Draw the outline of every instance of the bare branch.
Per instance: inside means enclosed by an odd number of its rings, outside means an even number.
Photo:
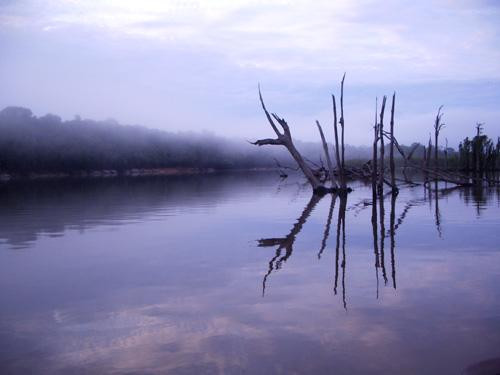
[[[329,174],[332,186],[336,188],[337,186],[335,179],[333,170],[334,170],[331,158],[329,152],[327,143],[321,126],[318,120],[316,120],[316,124],[318,128],[322,142],[324,152],[328,167]]]
[[[269,139],[264,139],[258,140],[254,142],[249,142],[252,143],[254,145],[260,146],[267,145],[283,145],[283,143],[281,140],[277,139],[271,139],[267,138]]]
[[[340,183],[342,188],[345,188],[345,179],[343,171],[341,159],[340,157],[339,146],[338,132],[337,125],[337,115],[336,102],[335,95],[332,94],[332,100],[334,120],[334,128],[335,146],[335,150],[337,165],[340,175]]]
[[[271,126],[279,138],[282,135],[274,123],[264,103],[260,88],[260,83],[258,86],[259,96],[262,107]]]
[[[272,113],[272,115],[281,126],[283,128],[285,136],[286,136],[289,138],[291,138],[291,133],[288,125],[286,121],[282,118],[281,118],[274,113]]]

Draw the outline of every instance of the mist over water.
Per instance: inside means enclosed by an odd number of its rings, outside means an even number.
[[[500,272],[499,223],[500,191],[497,187],[449,189],[441,183],[437,193],[418,187],[402,189],[394,201],[390,195],[373,207],[371,189],[353,181],[354,190],[345,200],[331,195],[314,199],[301,179],[280,181],[275,173],[234,173],[217,175],[47,181],[10,183],[0,186],[0,343],[0,367],[6,373],[279,373],[454,374],[483,368],[500,358]]]

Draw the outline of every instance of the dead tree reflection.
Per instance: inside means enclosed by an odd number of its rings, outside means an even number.
[[[372,226],[373,244],[375,259],[376,289],[376,297],[379,298],[379,269],[381,269],[385,286],[388,282],[387,272],[385,264],[385,239],[388,235],[390,240],[391,274],[392,283],[394,290],[396,287],[396,272],[395,249],[395,231],[396,227],[395,212],[397,194],[391,193],[390,224],[390,228],[388,232],[386,232],[385,225],[385,211],[384,200],[386,196],[381,189],[378,195],[376,189],[372,189],[372,216],[371,220]],[[380,231],[379,233],[378,226],[380,226]],[[379,211],[377,214],[377,207]]]
[[[347,201],[347,196],[343,196],[341,199],[341,205],[340,210],[342,213],[342,251],[343,255],[342,262],[342,293],[343,303],[344,309],[347,309],[346,296],[345,275],[346,277],[346,263],[345,242],[346,244],[345,225],[346,209]]]
[[[438,181],[437,178],[434,182],[434,186],[435,194],[434,192],[435,204],[434,202],[435,208],[435,224],[438,234],[439,237],[442,238],[441,217],[441,215],[439,209],[439,201],[440,197],[438,195]]]
[[[341,279],[343,307],[347,309],[346,282],[346,226],[345,221],[347,206],[347,195],[342,195],[332,194],[326,223],[322,238],[320,249],[317,255],[320,260],[325,249],[330,232],[336,201],[338,197],[340,200],[336,231],[334,292],[335,296],[337,293],[339,278],[339,267],[342,272]],[[293,226],[288,235],[281,238],[270,238],[258,240],[258,247],[277,247],[274,255],[269,262],[267,271],[262,282],[262,294],[264,297],[268,280],[273,271],[279,270],[285,262],[289,259],[293,252],[293,248],[297,235],[302,231],[303,227],[318,203],[325,196],[316,195],[312,195],[302,213]]]
[[[318,202],[321,200],[322,196],[315,194],[311,196],[311,198],[289,233],[288,235],[282,238],[271,238],[258,240],[258,247],[271,247],[278,246],[275,253],[275,256],[270,260],[268,270],[263,280],[262,287],[262,294],[264,297],[266,284],[268,278],[274,270],[277,270],[281,268],[283,262],[286,262],[293,252],[293,246],[297,235],[299,234],[307,220],[313,211]],[[284,255],[281,254],[285,251]]]
[[[384,249],[385,243],[385,210],[384,205],[383,184],[380,188],[380,200],[379,198],[380,211],[379,216],[380,214],[380,257],[382,273],[383,278],[386,285],[388,281],[387,276],[385,265],[385,253]]]
[[[321,256],[326,246],[327,240],[328,239],[331,225],[332,218],[337,196],[336,194],[332,194],[331,197],[331,202],[328,215],[327,221],[324,232],[320,249],[318,253],[318,259],[321,259]]]
[[[342,268],[342,291],[343,305],[345,309],[347,307],[346,298],[345,278],[346,272],[346,263],[345,244],[346,240],[345,229],[345,221],[347,202],[347,196],[340,196],[340,204],[338,214],[337,226],[336,239],[335,262],[334,292],[335,296],[337,293],[339,274],[340,247],[342,246],[342,261],[340,265],[340,268]]]
[[[396,199],[397,195],[393,194],[391,196],[391,201],[390,224],[390,237],[391,259],[391,275],[393,284],[393,288],[396,289],[396,275],[395,252],[395,217],[396,203]]]
[[[479,192],[467,187],[457,186],[448,188],[437,180],[431,179],[430,183],[424,188],[422,197],[401,202],[399,214],[397,208],[397,200],[409,194],[395,194],[393,189],[384,194],[384,187],[380,188],[377,184],[372,184],[372,200],[364,198],[347,207],[347,195],[332,193],[327,216],[317,257],[320,260],[324,255],[331,229],[337,199],[340,199],[337,215],[334,261],[333,291],[335,295],[340,294],[339,283],[341,288],[343,306],[347,309],[347,293],[346,289],[347,269],[346,244],[346,214],[348,210],[353,217],[357,217],[360,212],[368,207],[372,208],[371,217],[374,261],[376,281],[376,298],[380,297],[380,274],[387,287],[390,277],[393,290],[397,288],[396,233],[405,221],[412,207],[430,204],[431,213],[439,237],[443,236],[443,222],[440,206],[442,199],[457,189],[465,200],[475,198],[474,202],[480,205],[485,193]],[[301,231],[307,220],[324,195],[312,195],[306,206],[287,236],[280,238],[274,238],[262,239],[258,241],[258,247],[276,247],[275,254],[269,262],[268,269],[262,281],[262,294],[264,295],[267,282],[272,272],[280,269],[293,253],[293,247],[297,236]],[[486,193],[488,197],[496,194],[500,198],[500,187],[490,188],[490,193]],[[388,220],[386,224],[386,202],[388,206],[390,197],[390,209]],[[385,262],[386,254],[390,259],[390,265]],[[386,241],[388,249],[391,253],[386,253]],[[410,192],[416,192],[412,186]]]
[[[372,188],[372,214],[371,218],[372,228],[373,244],[375,259],[376,288],[376,296],[378,300],[379,294],[379,279],[378,270],[380,266],[380,260],[378,248],[378,231],[377,226],[378,228],[377,201],[377,189],[375,185]]]

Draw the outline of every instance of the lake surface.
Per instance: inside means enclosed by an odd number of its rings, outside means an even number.
[[[151,374],[456,374],[493,374],[500,366],[500,189],[444,189],[430,194],[421,186],[403,189],[394,201],[389,194],[373,207],[371,188],[356,182],[346,201],[328,195],[316,201],[300,179],[281,182],[275,174],[241,173],[236,174],[177,177],[21,182],[3,184],[0,189],[0,374],[78,374],[82,373]]]

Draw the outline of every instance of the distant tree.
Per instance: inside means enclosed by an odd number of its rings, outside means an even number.
[[[498,167],[498,161],[500,157],[500,139],[497,140],[496,147],[492,139],[483,133],[483,123],[477,123],[475,127],[476,129],[476,135],[470,140],[467,136],[459,145],[459,164],[461,169],[467,171],[473,171],[477,173],[481,173],[488,171],[496,170]]]

